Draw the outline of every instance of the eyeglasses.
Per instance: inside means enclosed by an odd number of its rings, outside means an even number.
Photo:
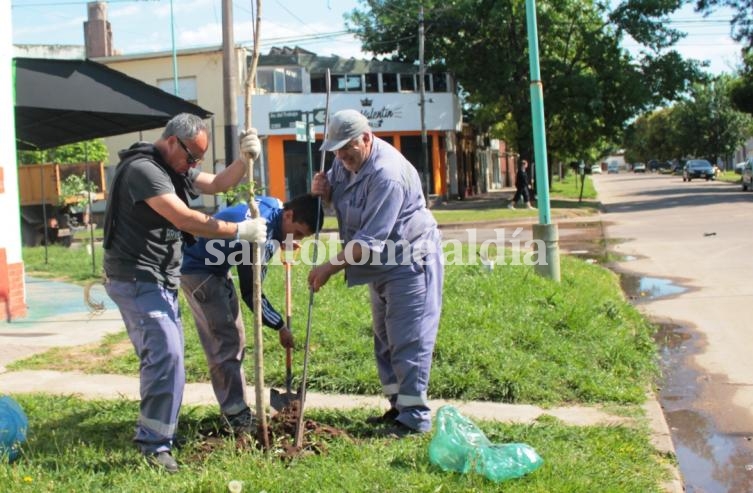
[[[190,165],[194,165],[202,161],[202,158],[196,158],[180,138],[176,136],[177,141],[181,147],[185,152],[187,156],[186,162]]]

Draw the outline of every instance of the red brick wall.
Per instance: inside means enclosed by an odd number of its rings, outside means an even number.
[[[15,319],[25,316],[27,311],[26,305],[24,297],[25,293],[24,286],[23,263],[9,264],[7,262],[6,250],[0,247],[0,314],[7,320]]]
[[[24,267],[22,262],[9,265],[7,259],[6,248],[0,248],[0,316],[7,320],[15,319],[25,316],[27,312],[25,300],[24,277]],[[0,193],[5,193],[3,168],[0,167]]]

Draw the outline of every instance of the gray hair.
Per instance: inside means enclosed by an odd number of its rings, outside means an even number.
[[[172,118],[167,124],[162,134],[162,138],[165,139],[174,135],[181,139],[190,140],[196,137],[197,134],[203,131],[209,136],[209,132],[205,123],[199,116],[187,113],[180,113]]]

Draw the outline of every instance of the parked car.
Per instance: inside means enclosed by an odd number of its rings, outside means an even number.
[[[597,164],[595,164],[591,166],[591,173],[594,174],[601,174],[602,172],[601,166]]]
[[[636,173],[645,173],[646,171],[646,164],[639,162],[638,163],[634,163],[633,168],[633,172]]]
[[[661,167],[661,163],[657,160],[656,159],[652,159],[648,161],[647,166],[648,170],[652,172],[658,171]]]
[[[742,161],[744,162],[740,162],[734,165],[734,172],[737,174],[742,175],[743,171],[744,166],[745,168],[746,162],[747,161]]]
[[[742,190],[747,191],[753,188],[753,158],[746,160],[742,169]]]
[[[658,170],[659,173],[664,174],[672,174],[674,170],[674,165],[672,161],[667,161],[665,162],[659,163]]]
[[[611,161],[610,163],[609,161],[607,168],[607,172],[608,174],[615,173],[619,173],[619,163],[616,161]]]
[[[708,160],[700,159],[692,159],[687,161],[683,169],[683,181],[687,181],[689,182],[694,178],[703,178],[707,180],[714,180],[716,177],[715,172],[711,164]]]

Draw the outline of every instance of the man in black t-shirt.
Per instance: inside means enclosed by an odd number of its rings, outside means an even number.
[[[140,359],[140,412],[134,439],[143,454],[154,464],[174,473],[179,467],[171,454],[185,382],[183,332],[177,300],[183,241],[192,241],[192,236],[264,242],[266,238],[266,222],[262,219],[250,219],[240,223],[220,221],[188,207],[189,197],[196,197],[198,192],[210,194],[223,192],[240,182],[260,153],[260,144],[255,129],[241,136],[241,156],[217,175],[200,171],[196,166],[201,162],[209,144],[208,128],[200,117],[183,113],[170,120],[159,139],[154,144],[139,142],[119,153],[120,160],[111,187],[105,219],[104,268],[107,279],[105,285],[108,294],[118,306],[135,350]]]

